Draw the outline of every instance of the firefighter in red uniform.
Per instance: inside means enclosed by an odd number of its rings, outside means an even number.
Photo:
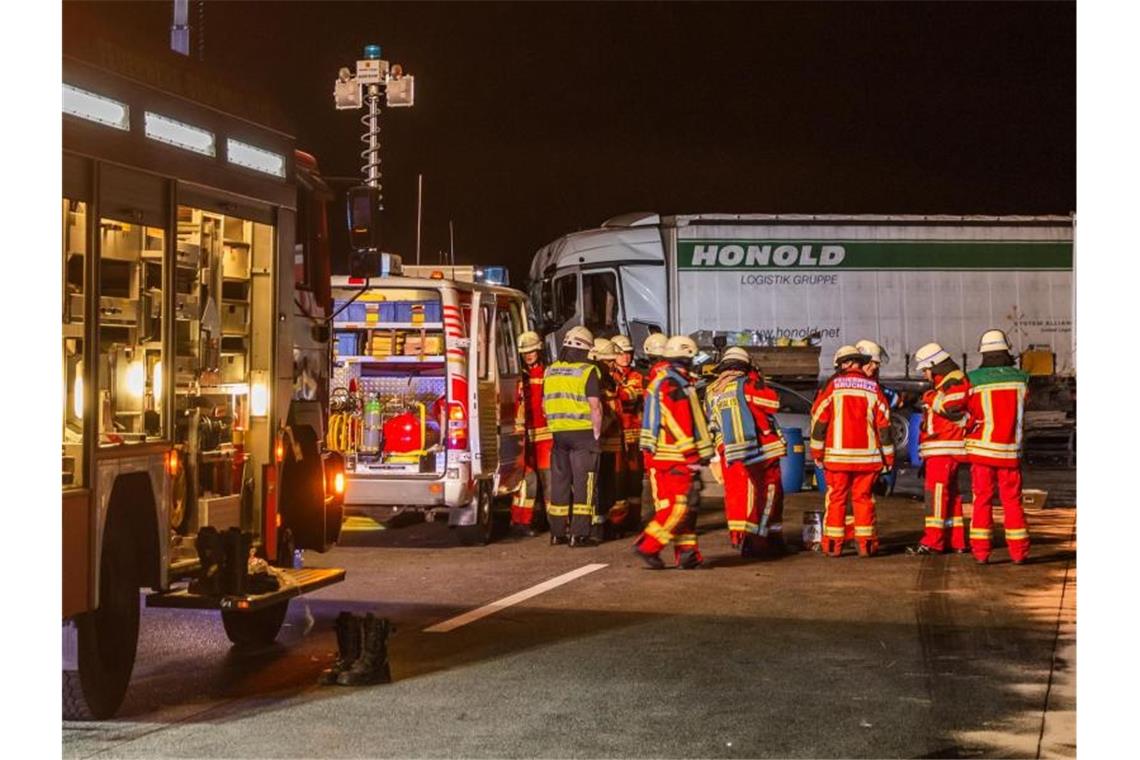
[[[620,394],[615,361],[620,352],[611,340],[596,337],[590,356],[598,365],[601,372],[601,388],[603,413],[602,434],[600,439],[599,492],[599,501],[594,530],[595,537],[601,540],[618,535],[628,518],[625,491],[626,472],[624,452]]]
[[[833,359],[837,371],[817,396],[812,410],[811,450],[813,459],[823,467],[827,486],[822,549],[828,556],[841,556],[844,539],[844,518],[847,502],[850,497],[854,513],[854,534],[859,556],[873,556],[878,548],[872,487],[878,474],[894,466],[894,450],[887,401],[876,381],[866,376],[861,368],[868,358],[852,346],[841,346]]]
[[[706,390],[706,408],[718,454],[718,463],[725,489],[725,511],[732,544],[744,556],[754,556],[770,549],[782,552],[784,548],[782,525],[783,497],[779,460],[786,452],[786,443],[773,416],[780,406],[777,393],[765,384],[762,376],[752,365],[749,355],[743,348],[732,347],[725,352],[718,366],[719,375]]]
[[[967,551],[961,496],[958,489],[958,470],[965,457],[964,439],[969,381],[947,352],[938,343],[928,343],[914,353],[916,364],[932,387],[922,398],[923,416],[919,439],[919,450],[924,464],[926,511],[924,536],[917,546],[908,548],[908,554],[919,556],[941,553],[949,547],[959,554]]]
[[[696,512],[689,508],[688,495],[694,474],[715,453],[701,406],[687,368],[698,350],[695,342],[686,336],[672,336],[664,349],[665,367],[658,366],[647,388],[640,440],[654,504],[655,514],[634,546],[634,550],[651,568],[660,569],[665,566],[659,555],[661,549],[673,541],[677,565],[684,569],[696,568],[702,561],[695,530]]]
[[[540,336],[531,330],[521,334],[518,339],[518,349],[524,361],[523,379],[520,383],[517,401],[516,432],[524,435],[524,476],[522,486],[513,499],[511,514],[512,529],[528,536],[535,536],[545,521],[545,504],[550,492],[550,472],[553,441],[543,409],[543,381],[545,368],[540,355],[542,344]]]
[[[620,402],[623,437],[623,454],[625,462],[625,474],[624,493],[627,505],[627,520],[621,527],[622,531],[637,532],[641,530],[641,503],[643,472],[639,442],[644,391],[644,376],[632,367],[634,349],[629,337],[618,335],[611,340],[619,352],[614,364],[614,376],[618,386],[618,397]]]
[[[1000,497],[1004,512],[1004,533],[1012,561],[1019,565],[1028,558],[1030,547],[1029,531],[1021,501],[1022,478],[1021,474],[1022,422],[1029,375],[1015,367],[1007,338],[1002,331],[994,329],[982,334],[979,350],[982,356],[981,366],[969,372],[970,392],[968,403],[969,421],[965,439],[966,452],[970,463],[974,504],[970,530],[970,542],[973,555],[979,563],[987,563],[991,552],[993,527],[992,505],[996,489]]]

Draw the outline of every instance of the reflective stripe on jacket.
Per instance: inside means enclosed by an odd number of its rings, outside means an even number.
[[[970,461],[995,466],[1017,466],[1021,458],[1024,405],[1027,392],[1028,375],[1019,368],[1011,367],[985,367],[969,371],[968,376],[971,385],[968,400],[969,422],[965,437],[966,450]]]
[[[587,383],[590,372],[599,373],[597,366],[590,362],[567,362],[559,360],[553,363],[546,369],[543,385],[543,409],[550,431],[554,433],[593,429],[590,407],[586,393]]]
[[[543,407],[543,392],[545,367],[540,361],[523,368],[523,375],[520,381],[517,403],[516,432],[521,433],[525,432],[528,441],[537,442],[552,440],[552,433],[548,426]]]
[[[812,409],[811,451],[813,459],[827,468],[838,470],[872,472],[894,464],[894,450],[887,401],[878,383],[857,370],[840,373],[830,379],[817,396]]]
[[[786,453],[786,444],[778,428],[773,425],[769,414],[779,407],[773,391],[761,385],[757,375],[740,371],[729,371],[721,374],[706,390],[706,407],[716,446],[728,463],[740,461],[747,465],[780,457]]]
[[[640,437],[640,448],[647,453],[650,461],[695,464],[710,459],[715,452],[704,415],[691,382],[674,367],[666,365],[665,369],[655,375],[646,391],[644,412]]]
[[[967,407],[970,385],[964,374],[957,369],[944,376],[935,377],[934,388],[924,395],[923,421],[919,436],[919,452],[923,458],[938,456],[964,457],[966,453],[964,441],[967,421]]]

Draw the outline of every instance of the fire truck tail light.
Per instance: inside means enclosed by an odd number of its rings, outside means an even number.
[[[165,457],[166,472],[172,477],[176,477],[179,471],[180,463],[178,451],[174,449],[168,451]]]
[[[285,453],[284,439],[278,438],[275,447],[275,458],[277,463],[283,462]]]
[[[335,473],[333,481],[333,491],[338,495],[343,495],[345,487],[345,479],[344,474],[341,470]]]
[[[463,404],[457,401],[451,401],[448,406],[448,447],[454,449],[462,449],[467,447],[468,441],[468,426],[466,410]]]

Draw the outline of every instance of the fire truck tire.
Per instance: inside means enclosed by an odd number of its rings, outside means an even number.
[[[315,431],[309,425],[299,425],[292,429],[293,442],[301,449],[301,459],[295,458],[292,445],[286,444],[278,490],[283,524],[292,530],[296,547],[323,553],[331,547],[326,524],[324,473]]]
[[[283,624],[288,607],[288,599],[273,605],[251,612],[241,612],[226,610],[221,611],[223,625],[228,638],[235,646],[242,647],[263,646],[272,643],[276,638]]]
[[[130,679],[136,655],[139,626],[139,588],[133,563],[134,554],[117,548],[109,542],[103,549],[100,577],[100,608],[77,617],[78,657],[78,671],[63,671],[63,716],[70,720],[102,720],[112,717],[122,704]]]
[[[495,531],[495,520],[490,479],[480,480],[477,487],[475,499],[476,515],[475,523],[471,525],[458,526],[456,530],[460,543],[465,546],[486,545],[492,541]]]

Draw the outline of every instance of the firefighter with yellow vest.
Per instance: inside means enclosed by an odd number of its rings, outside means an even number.
[[[546,369],[543,385],[543,410],[553,437],[551,472],[551,490],[547,506],[551,545],[568,543],[573,547],[596,545],[597,540],[590,535],[597,504],[597,479],[603,416],[599,367],[587,358],[593,346],[593,334],[584,326],[576,326],[569,329],[564,337],[559,358]]]
[[[634,546],[634,552],[655,570],[665,566],[658,554],[663,547],[673,542],[677,566],[683,569],[697,568],[703,561],[697,542],[695,509],[690,508],[688,496],[692,482],[702,463],[709,461],[715,452],[704,414],[689,372],[689,364],[698,351],[695,342],[687,336],[672,336],[667,343],[663,354],[668,365],[658,370],[647,387],[640,442],[653,496],[655,514]]]

